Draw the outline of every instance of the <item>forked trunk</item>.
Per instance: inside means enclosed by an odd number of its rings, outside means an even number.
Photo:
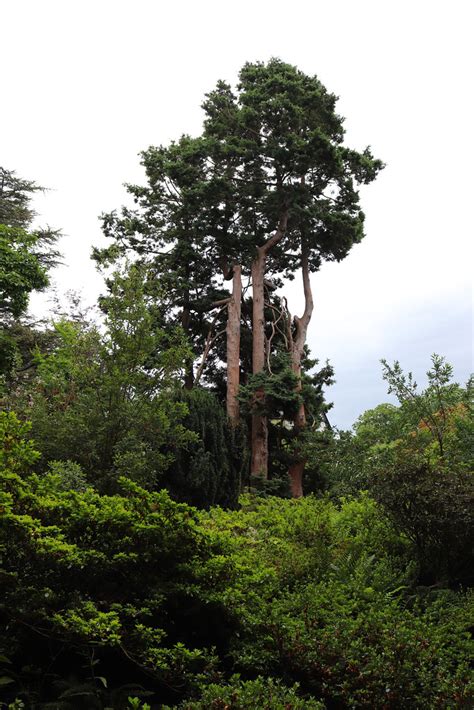
[[[233,270],[233,278],[232,295],[227,307],[227,323],[226,327],[227,345],[227,396],[226,400],[227,414],[232,427],[237,427],[239,423],[240,409],[237,397],[240,383],[240,338],[241,316],[242,280],[241,275],[242,269],[240,265],[234,265]]]

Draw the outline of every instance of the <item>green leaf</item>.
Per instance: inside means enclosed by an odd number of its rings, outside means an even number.
[[[15,682],[15,680],[7,676],[1,676],[0,679],[0,686],[4,686]]]

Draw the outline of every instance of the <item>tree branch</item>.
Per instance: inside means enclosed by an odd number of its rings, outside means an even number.
[[[225,304],[221,306],[219,310],[215,315],[210,325],[201,362],[198,367],[194,380],[194,385],[198,385],[204,369],[205,365],[212,347],[217,338],[225,332],[225,328],[219,331],[213,336],[213,330],[220,314],[223,311],[230,299],[228,299]]]
[[[261,246],[257,248],[260,253],[266,257],[273,247],[280,242],[284,235],[286,231],[288,220],[288,208],[283,213],[281,217],[277,228],[274,234]]]

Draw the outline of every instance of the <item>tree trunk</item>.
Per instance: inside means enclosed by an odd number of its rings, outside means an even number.
[[[298,498],[303,496],[303,478],[305,466],[305,460],[299,456],[298,449],[294,452],[297,459],[290,465],[288,473],[290,480],[290,486],[292,497]],[[306,426],[306,413],[304,403],[301,403],[294,419],[294,431],[296,436],[303,431]],[[293,349],[292,356],[292,367],[293,371],[298,377],[298,381],[295,389],[300,393],[302,388],[301,377],[301,358]]]
[[[257,254],[252,263],[252,283],[253,303],[252,326],[252,374],[257,374],[265,370],[265,329],[264,306],[264,283],[266,259],[271,250],[283,237],[286,230],[288,218],[288,211],[285,211],[281,217],[277,230],[261,247],[257,247]],[[268,426],[267,417],[255,412],[252,417],[252,442],[251,475],[259,476],[265,479],[268,477]],[[265,404],[265,394],[262,388],[255,392],[254,406],[259,407]]]
[[[194,370],[192,361],[187,361],[185,365],[184,382],[184,388],[187,390],[192,390],[194,386]]]
[[[294,337],[290,332],[290,353],[293,372],[297,375],[298,379],[296,389],[300,393],[302,389],[301,374],[301,362],[309,323],[311,319],[313,308],[313,303],[309,272],[308,252],[303,247],[302,254],[302,273],[305,302],[303,317],[294,319],[295,329]],[[296,460],[289,468],[290,485],[292,496],[296,498],[303,496],[303,478],[305,466],[305,459],[295,450]],[[294,431],[297,437],[306,427],[306,413],[304,403],[301,403],[294,419]]]
[[[228,312],[226,329],[227,343],[227,414],[232,427],[237,427],[239,423],[240,409],[237,397],[240,383],[240,338],[241,316],[242,280],[241,275],[242,269],[240,265],[234,265],[233,270],[233,277],[232,295],[228,305]]]
[[[265,332],[264,309],[264,280],[266,255],[262,248],[258,248],[257,255],[252,264],[253,313],[252,318],[252,371],[254,375],[263,371],[265,366]],[[265,479],[268,477],[268,425],[266,416],[255,412],[252,417],[252,444],[251,475],[260,476]],[[255,393],[254,407],[264,406],[265,395],[263,389],[258,389]]]

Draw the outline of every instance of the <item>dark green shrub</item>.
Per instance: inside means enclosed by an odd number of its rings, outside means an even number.
[[[413,543],[419,568],[419,582],[425,584],[433,584],[443,582],[451,584],[471,584],[474,580],[474,551],[472,543],[474,539],[474,478],[473,473],[441,465],[434,467],[402,449],[394,463],[372,477],[372,491],[399,530],[405,534]]]
[[[193,687],[195,677],[211,670],[214,661],[206,646],[216,645],[214,630],[220,630],[227,614],[216,604],[207,603],[208,574],[205,567],[219,549],[198,525],[196,511],[171,500],[166,492],[150,493],[129,480],[121,479],[122,495],[101,496],[92,489],[65,491],[60,473],[41,476],[27,473],[37,456],[30,442],[24,440],[27,427],[19,423],[13,414],[1,414],[0,419],[0,441],[4,442],[0,455],[0,549],[2,561],[0,580],[2,588],[0,612],[1,651],[18,671],[16,684],[12,684],[10,699],[21,696],[30,706],[44,698],[65,699],[82,695],[87,708],[102,707],[99,701],[112,688],[126,680],[155,690],[165,688],[168,696],[180,698],[185,690]],[[203,625],[202,618],[209,619],[209,628]]]
[[[202,508],[218,505],[227,508],[236,508],[240,491],[241,472],[245,462],[242,444],[239,440],[240,432],[235,432],[228,426],[224,409],[215,395],[203,389],[198,388],[193,390],[180,392],[177,401],[185,403],[188,411],[182,422],[185,428],[197,435],[196,440],[184,445],[172,449],[173,463],[164,479],[163,483],[175,499]]]

